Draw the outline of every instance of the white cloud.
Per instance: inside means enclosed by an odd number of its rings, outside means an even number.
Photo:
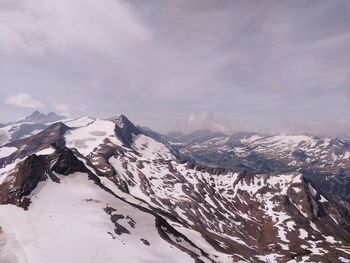
[[[6,104],[24,108],[28,108],[37,109],[44,108],[44,104],[41,102],[33,98],[29,95],[24,93],[16,93],[18,94],[11,95],[5,99]]]
[[[76,1],[64,0],[59,1],[53,0],[35,0],[31,1],[24,1],[15,6],[11,6],[7,12],[3,11],[0,23],[0,34],[6,41],[0,41],[0,51],[11,52],[20,52],[27,55],[45,55],[55,53],[63,54],[79,52],[87,52],[95,54],[111,54],[122,55],[125,50],[128,50],[140,42],[146,41],[151,38],[151,33],[145,26],[138,22],[137,17],[129,5],[120,1],[110,0],[106,0],[102,2],[98,0],[74,0]]]
[[[74,108],[72,108],[68,105],[64,103],[53,103],[52,106],[54,108],[55,112],[59,114],[60,115],[67,117],[71,117],[72,115],[72,113],[70,112],[74,111]]]
[[[122,112],[135,121],[159,130],[210,128],[221,131],[282,128],[281,124],[273,126],[279,119],[308,123],[312,121],[321,122],[348,117],[349,110],[349,65],[348,47],[350,43],[349,26],[350,16],[342,1],[321,0],[317,6],[304,4],[297,1],[281,1],[275,4],[267,0],[258,5],[253,1],[167,0],[163,1],[117,0],[16,0],[0,0],[0,87],[0,97],[19,92],[25,87],[25,92],[44,101],[50,109],[55,109],[49,102],[65,103],[73,115],[86,115],[106,117]],[[20,112],[4,103],[0,106],[0,120],[17,118]],[[57,104],[55,110],[61,112],[67,107]],[[190,124],[186,118],[194,112]],[[203,109],[211,114],[199,113]],[[11,109],[12,113],[4,114]]]
[[[53,106],[56,111],[61,112],[68,112],[70,109],[71,108],[67,105],[63,103],[54,103]]]
[[[228,119],[223,116],[220,116],[212,114],[206,111],[201,111],[190,114],[186,122],[179,123],[180,126],[183,126],[182,130],[186,130],[183,127],[187,128],[187,132],[192,130],[201,129],[209,129],[213,131],[217,131],[225,133],[229,133],[233,132],[233,128],[232,123],[228,121]]]

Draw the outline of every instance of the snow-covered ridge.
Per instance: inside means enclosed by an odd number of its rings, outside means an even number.
[[[0,261],[4,262],[16,258],[16,262],[111,262],[117,260],[124,262],[143,262],[147,261],[163,263],[169,260],[173,262],[193,262],[192,258],[182,251],[173,249],[170,244],[161,238],[154,224],[155,220],[153,216],[136,209],[99,188],[83,174],[73,174],[68,177],[57,175],[60,180],[59,184],[51,182],[43,182],[38,186],[38,190],[31,193],[32,203],[28,212],[13,206],[0,206],[2,232],[9,236],[16,238],[1,250]],[[121,235],[115,233],[116,226],[110,218],[120,218],[117,222],[120,229],[128,232]],[[112,210],[110,215],[104,211],[108,208]],[[20,247],[21,254],[17,253]],[[138,253],[134,253],[136,249]]]
[[[65,139],[67,147],[72,148],[77,148],[81,154],[86,155],[94,151],[93,150],[105,141],[107,138],[114,141],[118,144],[120,141],[112,139],[116,139],[114,133],[114,129],[115,125],[112,121],[105,120],[95,119],[97,120],[86,122],[84,120],[84,125],[83,125],[77,129],[72,130],[68,131],[65,135]],[[68,121],[67,125],[71,124]]]
[[[65,119],[61,121],[69,127],[74,128],[78,128],[86,126],[92,123],[97,119],[85,116],[82,116],[82,117],[71,119]]]
[[[5,127],[0,127],[0,146],[1,146],[16,140],[26,138],[39,133],[54,123],[61,122],[72,128],[79,128],[87,125],[93,122],[95,119],[90,117],[84,116],[76,118],[66,118],[53,113],[44,114],[37,111],[26,117],[21,118],[13,122],[8,123],[3,126]]]
[[[200,162],[204,162],[209,159],[211,165],[229,168],[239,168],[240,163],[247,169],[251,169],[262,172],[271,171],[279,172],[279,171],[295,169],[308,169],[313,171],[330,172],[339,172],[339,169],[350,169],[350,145],[348,141],[334,138],[326,138],[308,135],[285,135],[281,134],[275,135],[247,134],[239,135],[227,136],[211,137],[207,140],[198,142],[188,143],[179,142],[178,144],[173,144],[173,146],[179,149],[182,154],[189,156]],[[261,167],[260,163],[272,163]]]
[[[31,262],[74,262],[81,260],[88,262],[109,262],[117,259],[126,262],[219,262],[260,262],[267,259],[273,262],[294,262],[331,260],[335,258],[347,258],[349,254],[349,208],[346,202],[341,201],[304,178],[303,174],[297,171],[278,173],[255,173],[247,171],[215,172],[212,168],[196,166],[189,163],[178,161],[168,146],[144,134],[125,117],[118,116],[107,120],[84,118],[65,121],[51,126],[39,134],[14,142],[10,146],[0,147],[3,156],[2,160],[0,190],[0,224],[4,234],[0,236],[5,241],[5,255],[13,256],[20,250],[17,261],[21,262],[21,255]],[[279,148],[325,147],[339,143],[334,141],[319,141],[314,138],[275,136],[270,137],[247,135],[232,147],[240,147],[243,155],[247,150],[245,143],[257,151],[264,145],[274,145],[274,151],[280,153]],[[202,142],[214,147],[231,147],[231,138],[222,137]],[[25,212],[21,208],[9,204],[19,205],[29,209]],[[197,148],[202,143],[193,143]]]

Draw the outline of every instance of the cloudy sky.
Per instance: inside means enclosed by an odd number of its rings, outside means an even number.
[[[35,109],[45,112],[54,111],[71,116],[86,115],[104,118],[123,113],[135,122],[163,132],[174,130],[188,131],[199,128],[206,128],[227,132],[239,130],[255,130],[269,132],[313,132],[327,134],[350,132],[350,0],[303,1],[255,0],[232,1],[228,0],[126,0],[0,0],[0,121],[5,122],[28,114]]]

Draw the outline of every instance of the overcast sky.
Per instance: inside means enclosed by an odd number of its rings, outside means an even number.
[[[37,109],[43,112],[54,111],[71,116],[86,115],[104,118],[123,113],[133,121],[162,132],[173,130],[189,131],[200,128],[207,128],[227,132],[242,130],[255,130],[269,132],[279,132],[350,133],[350,0],[298,1],[260,0],[256,1],[212,0],[133,0],[129,1],[105,0],[0,0],[0,122],[4,122],[26,115]]]

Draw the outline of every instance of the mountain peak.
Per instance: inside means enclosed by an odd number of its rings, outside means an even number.
[[[39,113],[41,112],[37,110],[33,112],[30,116],[38,116],[42,114],[43,113]]]
[[[59,120],[61,120],[65,118],[64,116],[60,116],[53,112],[49,112],[48,114],[41,113],[40,111],[34,111],[32,114],[26,117],[20,119],[15,122],[14,123],[14,124],[18,124],[28,122],[36,123],[41,124],[45,124],[55,122]]]
[[[115,127],[115,132],[117,137],[126,145],[130,146],[132,143],[132,137],[133,135],[137,135],[141,133],[139,129],[124,115],[122,114],[117,116],[116,116],[109,119],[110,120],[116,124]]]
[[[345,143],[328,138],[317,141],[304,136],[238,134],[235,142],[230,136],[205,130],[200,130],[184,137],[185,143],[176,140],[172,145],[165,137],[149,129],[136,126],[123,114],[106,120],[82,118],[42,125],[48,128],[38,133],[12,142],[0,148],[0,240],[6,234],[6,238],[21,233],[15,238],[21,246],[26,246],[29,238],[35,240],[38,250],[26,255],[29,261],[34,261],[45,251],[49,255],[59,252],[68,258],[72,253],[71,242],[67,244],[67,231],[76,230],[73,241],[88,251],[95,248],[95,244],[107,244],[103,252],[107,261],[124,256],[121,261],[149,262],[163,262],[166,257],[172,262],[190,262],[184,259],[172,260],[164,250],[185,252],[196,262],[235,262],[245,259],[250,262],[305,262],[305,257],[312,262],[332,262],[338,258],[348,258],[350,235],[349,201],[341,196],[329,191],[326,184],[341,181],[331,189],[348,194],[348,181],[335,174],[330,178],[322,174],[312,175],[302,165],[317,167],[306,160],[323,160],[337,169],[350,152]],[[94,263],[101,252],[99,248],[82,261]],[[17,212],[9,203],[28,209],[29,213]],[[141,257],[134,260],[133,255],[135,248],[139,250]],[[47,240],[52,237],[53,232],[55,236],[54,243],[47,244]],[[155,250],[159,261],[149,257]],[[231,164],[233,169],[225,168],[220,164]],[[91,224],[97,217],[101,219],[99,224]],[[42,113],[34,112],[32,117],[40,117]],[[16,220],[8,228],[6,221]],[[62,231],[57,231],[57,226],[66,226]],[[32,122],[12,126],[34,125]],[[2,247],[10,247],[11,243],[6,242]],[[41,224],[27,224],[27,222],[38,222]],[[2,256],[0,252],[0,262],[5,262]],[[160,258],[158,251],[165,252]],[[160,249],[161,241],[166,245]],[[314,176],[326,177],[321,180]],[[271,261],[271,254],[276,260]]]
[[[126,125],[131,125],[129,124],[133,125],[129,119],[123,114],[119,114],[121,115],[117,115],[109,119],[112,121],[116,124],[121,128],[122,128]]]

